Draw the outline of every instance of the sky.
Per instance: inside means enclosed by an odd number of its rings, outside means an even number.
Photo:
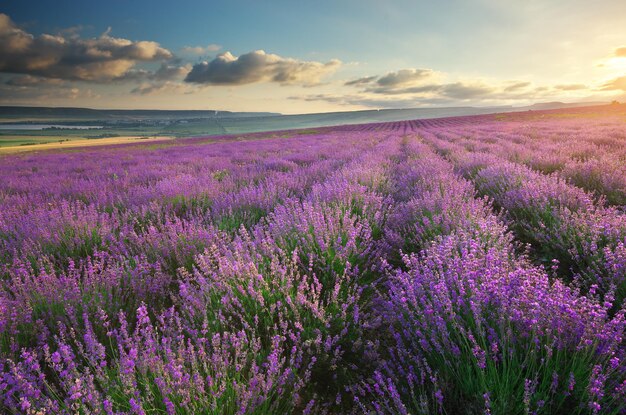
[[[298,113],[413,107],[525,105],[551,101],[575,102],[626,100],[626,0],[457,0],[423,1],[419,0],[217,1],[110,0],[106,1],[64,0],[3,0],[0,4],[0,105],[68,106],[97,108],[196,109]]]

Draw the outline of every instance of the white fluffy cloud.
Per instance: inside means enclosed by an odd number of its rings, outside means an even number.
[[[86,39],[78,37],[75,33],[33,35],[20,28],[5,14],[0,14],[0,72],[28,75],[69,80],[92,81],[107,81],[124,78],[138,62],[149,62],[167,60],[173,57],[171,52],[152,41],[134,41],[110,36],[108,31],[99,37]]]
[[[538,86],[528,81],[516,80],[501,81],[463,77],[459,78],[432,69],[417,68],[399,70],[380,75],[368,76],[347,81],[342,85],[352,88],[354,92],[342,93],[322,93],[305,95],[300,98],[294,95],[289,98],[307,101],[323,101],[335,104],[350,106],[355,105],[378,108],[399,108],[418,107],[426,105],[448,106],[461,105],[496,105],[537,102],[562,99],[568,96],[586,98],[592,90],[589,86],[576,83]],[[604,90],[615,90],[626,88],[623,79],[618,78],[603,85]]]
[[[262,50],[257,50],[236,57],[229,52],[221,53],[213,60],[194,65],[191,71],[184,80],[191,83],[218,85],[240,85],[261,82],[273,82],[284,84],[314,85],[319,83],[321,78],[337,70],[342,63],[338,60],[332,60],[325,63],[313,61],[303,61],[291,58],[287,58],[274,54],[269,54]]]
[[[392,88],[412,86],[433,78],[436,72],[431,69],[403,69],[396,72],[391,72],[381,77],[376,82],[378,86]]]

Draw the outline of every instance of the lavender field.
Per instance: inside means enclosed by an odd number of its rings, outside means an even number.
[[[446,118],[178,140],[167,142],[0,157],[0,413],[18,414],[626,414],[626,105],[600,107]]]

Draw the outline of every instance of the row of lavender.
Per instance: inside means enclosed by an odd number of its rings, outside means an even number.
[[[623,413],[626,409],[625,321],[620,280],[624,267],[622,213],[555,175],[546,176],[506,160],[504,151],[475,152],[457,139],[465,127],[483,135],[479,120],[463,118],[327,129],[317,135],[240,142],[223,139],[206,146],[197,140],[188,145],[149,149],[143,147],[4,159],[0,195],[0,244],[2,283],[0,294],[0,347],[3,357],[0,387],[3,408],[12,413],[220,413]],[[563,212],[572,213],[571,224],[604,222],[576,255],[567,244],[573,231],[564,225]],[[546,227],[533,216],[555,205],[559,227]],[[556,248],[547,251],[543,267],[539,248],[551,241]],[[515,189],[530,180],[543,180],[536,189]],[[528,252],[519,241],[535,244]]]
[[[626,196],[626,136],[621,123],[599,125],[595,130],[586,126],[587,141],[580,140],[580,133],[568,134],[581,125],[580,120],[563,125],[555,122],[542,124],[546,131],[545,136],[512,134],[506,130],[522,129],[535,131],[538,126],[506,125],[498,130],[497,125],[489,124],[473,128],[424,129],[421,134],[436,150],[454,163],[457,172],[472,181],[480,194],[491,197],[498,208],[503,210],[518,239],[531,245],[534,257],[548,267],[554,268],[559,276],[587,289],[594,287],[617,297],[620,304],[626,296],[626,219],[623,200]],[[541,168],[541,160],[558,159],[561,166],[571,166],[554,171]],[[555,141],[555,131],[560,131],[558,139],[559,154],[551,148],[550,143]],[[605,142],[611,145],[597,146],[596,142]],[[585,160],[579,161],[581,153]]]
[[[141,406],[158,408],[166,404],[166,393],[156,402],[146,402],[140,391],[124,388],[119,397],[104,384],[109,374],[93,381],[93,362],[81,351],[104,351],[100,357],[113,360],[101,367],[117,368],[123,360],[124,330],[138,330],[141,319],[135,314],[149,303],[151,316],[157,319],[168,313],[178,314],[189,287],[183,283],[182,269],[192,270],[196,255],[218,245],[223,253],[231,253],[235,244],[232,236],[241,226],[251,228],[278,204],[303,199],[313,187],[348,163],[358,167],[352,159],[364,157],[375,143],[362,137],[329,136],[310,140],[292,140],[287,147],[281,139],[242,144],[178,147],[165,151],[101,151],[90,154],[58,155],[22,160],[14,159],[5,164],[8,180],[4,182],[2,219],[3,285],[0,309],[3,351],[8,358],[3,386],[5,405],[13,410],[73,411],[76,406],[90,413],[129,410],[134,398]],[[234,341],[241,342],[242,351],[221,368],[207,369],[206,383],[216,377],[225,386],[233,379],[220,371],[238,372],[236,362],[246,357],[256,367],[254,359],[261,351],[247,345],[258,341],[235,323],[203,334],[203,324],[194,318],[178,334],[193,336],[205,350],[219,357],[215,341],[224,338],[223,358],[236,351]],[[68,352],[67,363],[74,366],[83,361],[85,373],[60,373],[49,378],[25,376],[29,370],[38,371],[43,358],[49,371],[61,350]],[[220,393],[206,393],[218,413],[234,403],[244,411],[246,398],[255,401],[266,394],[261,381],[258,393],[247,398],[232,390],[220,403]],[[249,382],[258,382],[251,366],[251,373],[244,373],[238,391],[246,389]],[[39,350],[33,367],[22,369],[29,351]],[[51,180],[36,187],[31,175]],[[204,308],[215,313],[226,312],[219,306],[213,310],[207,302]],[[138,339],[131,354],[147,345]],[[191,391],[189,385],[179,385],[175,392]],[[50,347],[58,349],[55,356],[45,356]],[[210,324],[220,324],[220,318],[213,316]],[[195,399],[188,402],[204,405],[206,401]],[[113,384],[122,380],[117,376],[110,376]],[[29,165],[31,161],[37,163],[36,170]],[[76,342],[69,346],[69,335]],[[235,149],[238,154],[224,156]],[[70,186],[59,185],[65,179]]]

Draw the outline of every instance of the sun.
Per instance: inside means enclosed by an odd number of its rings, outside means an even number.
[[[610,70],[611,72],[621,76],[622,75],[626,74],[626,57],[613,57],[604,62],[603,66]]]

